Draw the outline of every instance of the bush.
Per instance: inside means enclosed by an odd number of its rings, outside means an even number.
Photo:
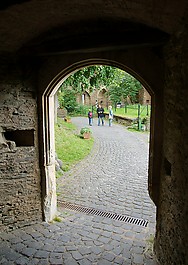
[[[90,107],[85,105],[78,105],[75,109],[73,114],[76,115],[87,115],[88,111]]]
[[[85,133],[92,133],[91,129],[87,127],[83,127],[82,129],[81,127],[80,134],[83,135]]]

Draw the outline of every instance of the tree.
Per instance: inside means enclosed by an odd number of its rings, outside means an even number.
[[[136,101],[139,89],[142,87],[139,81],[129,74],[122,70],[111,66],[95,65],[93,66],[86,67],[77,71],[73,74],[69,76],[61,86],[60,89],[61,92],[59,96],[59,100],[64,107],[70,112],[75,108],[76,104],[76,94],[81,94],[86,91],[92,92],[93,90],[98,89],[102,86],[107,87],[108,91],[108,95],[113,104],[121,101],[126,102],[128,96],[134,104],[135,100]]]
[[[59,103],[61,108],[62,107],[66,108],[69,113],[73,112],[77,106],[76,97],[76,93],[75,91],[70,88],[72,87],[64,87],[63,91],[60,91],[59,95],[58,96]]]
[[[112,85],[114,86],[110,86],[108,93],[109,97],[111,102],[115,104],[118,102],[121,102],[122,98],[122,91],[121,87],[117,85]]]
[[[129,74],[125,72],[124,77],[120,85],[122,89],[122,96],[124,100],[126,100],[128,96],[134,104],[138,99],[138,93],[139,91],[142,87],[141,83],[139,81]]]
[[[94,65],[94,66],[85,67],[80,70],[79,70],[67,78],[63,84],[61,85],[60,90],[63,91],[67,86],[71,86],[76,92],[82,94],[82,92],[87,90],[91,92],[95,89],[101,87],[101,86],[105,86],[107,87],[113,83],[114,78],[116,70],[116,68],[111,66]]]
[[[124,71],[117,69],[115,77],[114,84],[113,85],[109,87],[109,95],[110,99],[114,104],[118,102],[126,102],[128,97],[133,102],[131,103],[135,103],[137,100],[139,90],[143,87],[142,86],[140,82],[132,76]]]

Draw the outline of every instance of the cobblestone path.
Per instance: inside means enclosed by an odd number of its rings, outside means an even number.
[[[148,195],[147,186],[147,175],[148,153],[149,143],[148,134],[143,135],[143,133],[133,132],[127,131],[126,128],[120,125],[115,125],[111,127],[107,126],[96,126],[96,121],[92,129],[93,136],[96,140],[96,142],[92,154],[90,155],[64,176],[62,179],[58,179],[58,190],[63,196],[63,200],[88,206],[120,213],[130,215],[134,217],[143,218],[147,219],[153,222],[153,218],[155,215],[155,210]],[[83,118],[76,118],[72,120],[80,128],[84,126],[87,120]]]
[[[51,224],[41,223],[18,229],[9,233],[0,233],[0,264],[63,264],[68,265],[81,264],[106,265],[110,264],[139,265],[155,265],[157,264],[152,254],[151,249],[150,241],[155,232],[155,207],[148,195],[147,186],[148,140],[148,135],[144,133],[135,133],[127,131],[125,127],[115,124],[111,127],[107,126],[98,126],[95,120],[92,128],[95,141],[94,147],[90,155],[62,177],[57,180],[58,204],[58,208],[62,221]],[[88,215],[84,213],[70,210],[61,207],[61,201],[65,201],[71,203],[87,207],[91,207],[97,210],[125,215],[149,221],[147,227],[143,226],[116,220],[106,217],[94,215]],[[80,128],[87,125],[87,118],[73,118],[73,122]]]

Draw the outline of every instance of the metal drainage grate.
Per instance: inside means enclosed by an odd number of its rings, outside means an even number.
[[[67,209],[75,211],[84,213],[90,215],[95,215],[103,217],[108,218],[115,220],[126,222],[132,224],[138,225],[140,226],[147,227],[148,223],[148,221],[146,220],[137,218],[124,215],[116,214],[118,213],[107,212],[102,210],[98,210],[94,208],[87,207],[74,204],[67,202],[60,201],[60,205],[63,207]]]

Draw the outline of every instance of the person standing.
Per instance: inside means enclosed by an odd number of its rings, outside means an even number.
[[[112,106],[109,106],[109,126],[112,126],[113,117],[113,113]]]
[[[102,125],[104,125],[104,110],[100,104],[97,109],[98,119],[98,126],[100,126],[100,121],[102,121]]]
[[[88,113],[89,125],[92,126],[92,118],[93,114],[92,116],[92,111],[89,109]]]

